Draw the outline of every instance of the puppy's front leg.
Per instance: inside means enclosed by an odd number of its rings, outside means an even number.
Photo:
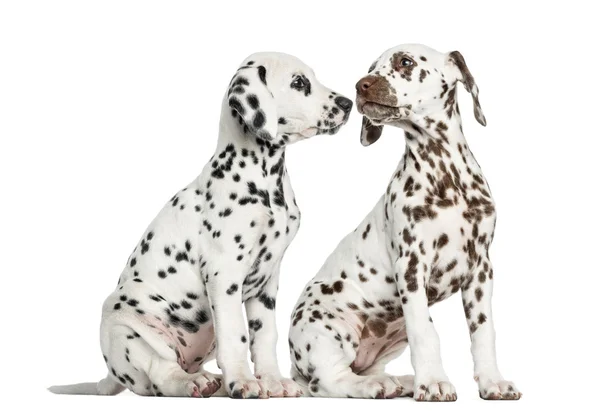
[[[463,304],[471,336],[471,347],[474,363],[474,377],[479,386],[480,398],[494,400],[517,400],[521,398],[521,393],[513,382],[504,380],[497,366],[495,343],[495,332],[493,324],[491,303],[493,284],[493,269],[487,256],[475,270],[475,274],[472,281],[465,283],[462,289]]]
[[[276,270],[268,281],[259,295],[247,300],[245,304],[250,336],[250,344],[251,358],[254,363],[255,375],[267,389],[269,397],[294,397],[302,395],[302,391],[299,385],[292,380],[281,375],[277,360],[276,347],[278,337],[275,310],[276,294],[278,289],[279,269],[279,263]]]
[[[228,394],[234,398],[249,398],[266,397],[266,393],[251,372],[247,361],[248,339],[242,309],[242,277],[237,278],[230,274],[236,270],[230,270],[208,274],[206,283],[213,316],[217,343],[217,363],[223,372],[223,376]]]
[[[418,401],[452,401],[456,400],[455,388],[449,381],[443,368],[441,359],[439,338],[429,315],[428,302],[425,285],[425,279],[430,277],[425,271],[430,266],[429,261],[424,262],[418,250],[409,250],[395,263],[396,278],[401,299],[406,325],[408,339],[411,352],[411,358],[415,373],[414,398]]]

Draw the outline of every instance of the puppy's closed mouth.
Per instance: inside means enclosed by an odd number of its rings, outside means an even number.
[[[362,114],[371,119],[376,120],[383,120],[389,118],[397,117],[400,111],[400,107],[396,107],[362,99],[357,99],[357,108],[360,114]]]
[[[344,121],[336,125],[327,128],[315,127],[311,127],[299,133],[305,137],[312,137],[318,134],[326,134],[333,135],[337,133],[342,126],[346,123],[347,119],[344,120]]]

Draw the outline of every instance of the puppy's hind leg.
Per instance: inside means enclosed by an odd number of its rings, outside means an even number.
[[[403,389],[394,378],[383,374],[363,376],[355,374],[352,370],[350,365],[354,361],[355,353],[351,347],[344,347],[344,344],[351,344],[345,340],[336,339],[334,335],[324,335],[318,331],[303,330],[304,335],[310,335],[309,341],[295,345],[292,349],[296,371],[296,381],[301,383],[308,381],[308,391],[311,396],[325,397],[358,398],[394,398],[403,394]]]
[[[212,395],[220,386],[218,380],[212,378],[210,374],[201,372],[190,374],[183,370],[177,361],[176,353],[165,344],[157,335],[155,339],[148,333],[140,331],[143,336],[126,325],[113,325],[109,331],[108,346],[103,344],[107,364],[113,378],[138,395],[148,395],[182,397],[204,397]]]
[[[407,375],[397,376],[391,375],[385,372],[385,368],[388,363],[402,354],[408,345],[407,340],[402,340],[390,351],[381,357],[376,359],[372,365],[366,369],[359,372],[358,374],[362,376],[368,376],[383,375],[391,378],[398,386],[402,387],[402,392],[399,396],[408,397],[412,397],[414,393],[414,375]]]

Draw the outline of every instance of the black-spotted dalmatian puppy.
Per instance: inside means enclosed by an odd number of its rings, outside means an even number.
[[[299,227],[300,215],[285,165],[285,149],[288,144],[319,134],[334,134],[347,121],[353,101],[330,90],[317,81],[312,69],[293,56],[276,53],[258,53],[246,59],[233,78],[223,101],[217,149],[198,178],[172,197],[145,232],[129,258],[115,290],[104,302],[101,326],[101,347],[109,372],[101,382],[51,387],[54,393],[115,395],[126,388],[141,395],[206,397],[216,393],[219,388],[234,398],[294,397],[301,394],[300,386],[280,373],[276,356],[276,332],[275,307],[281,259]],[[215,357],[224,376],[213,375],[203,369],[203,364]],[[254,376],[246,359],[249,348],[254,365]],[[246,328],[241,303],[245,304],[248,323]]]
[[[455,389],[448,379],[441,362],[438,336],[429,315],[428,306],[445,299],[460,290],[471,335],[475,374],[481,397],[487,399],[519,399],[521,395],[515,384],[503,378],[497,368],[491,306],[493,272],[488,252],[493,237],[496,215],[490,189],[464,137],[456,97],[457,82],[462,82],[473,98],[475,117],[485,127],[486,121],[478,100],[478,89],[459,51],[444,54],[421,45],[402,45],[386,51],[371,67],[368,75],[357,83],[357,108],[364,115],[361,139],[363,145],[370,145],[380,137],[383,125],[393,125],[405,129],[406,149],[385,193],[371,212],[355,230],[344,238],[313,280],[307,285],[294,310],[289,334],[293,377],[314,396],[382,398],[410,395],[421,401],[456,401]],[[411,348],[411,355],[415,376],[394,377],[384,373],[386,363],[401,354],[408,344]]]

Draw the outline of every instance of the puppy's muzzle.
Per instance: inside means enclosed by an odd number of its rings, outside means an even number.
[[[387,117],[391,117],[397,113],[398,105],[398,101],[396,97],[395,92],[388,80],[384,77],[375,75],[369,75],[359,80],[356,84],[357,95],[356,100],[358,111],[362,114],[372,119],[383,119]]]

